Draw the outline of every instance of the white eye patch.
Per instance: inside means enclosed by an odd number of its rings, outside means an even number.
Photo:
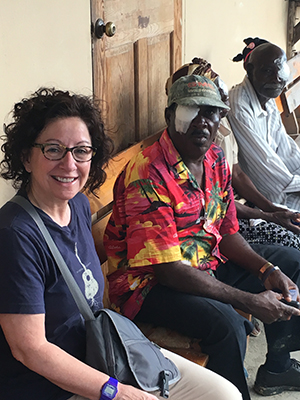
[[[198,115],[200,108],[201,107],[195,106],[186,106],[178,105],[175,112],[175,127],[176,131],[182,134],[186,134],[187,131],[193,119]]]
[[[274,62],[275,64],[278,68],[278,77],[283,80],[286,81],[288,80],[290,74],[290,70],[288,65],[286,61],[282,61],[282,59],[275,59]]]

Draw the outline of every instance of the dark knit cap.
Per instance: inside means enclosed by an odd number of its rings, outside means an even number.
[[[262,44],[266,43],[270,43],[267,40],[261,39],[258,37],[253,38],[249,37],[243,40],[243,41],[246,45],[247,46],[243,49],[242,53],[237,54],[232,60],[232,61],[237,62],[244,60],[244,65],[245,65],[251,52],[257,47]]]

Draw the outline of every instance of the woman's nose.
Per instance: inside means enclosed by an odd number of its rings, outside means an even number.
[[[73,156],[71,151],[68,151],[65,155],[61,160],[61,165],[65,166],[63,167],[74,168],[75,165],[76,167],[76,162]]]

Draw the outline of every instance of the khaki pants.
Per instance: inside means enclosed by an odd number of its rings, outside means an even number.
[[[181,375],[180,381],[170,387],[170,394],[169,399],[174,400],[241,400],[242,396],[235,386],[225,379],[209,370],[189,361],[184,358],[167,350],[162,349],[163,354],[170,359],[176,364],[180,371]],[[75,395],[68,400],[88,400],[88,399]],[[162,398],[159,391],[155,392],[151,392],[151,394],[156,395],[161,400]]]

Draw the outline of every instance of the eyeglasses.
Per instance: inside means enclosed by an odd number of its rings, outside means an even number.
[[[75,146],[71,148],[65,146],[61,144],[57,144],[45,143],[47,144],[33,143],[32,147],[40,148],[45,158],[51,161],[58,161],[62,159],[66,156],[67,152],[71,152],[72,155],[75,161],[80,162],[85,162],[89,161],[93,158],[96,153],[97,149],[91,146]]]

